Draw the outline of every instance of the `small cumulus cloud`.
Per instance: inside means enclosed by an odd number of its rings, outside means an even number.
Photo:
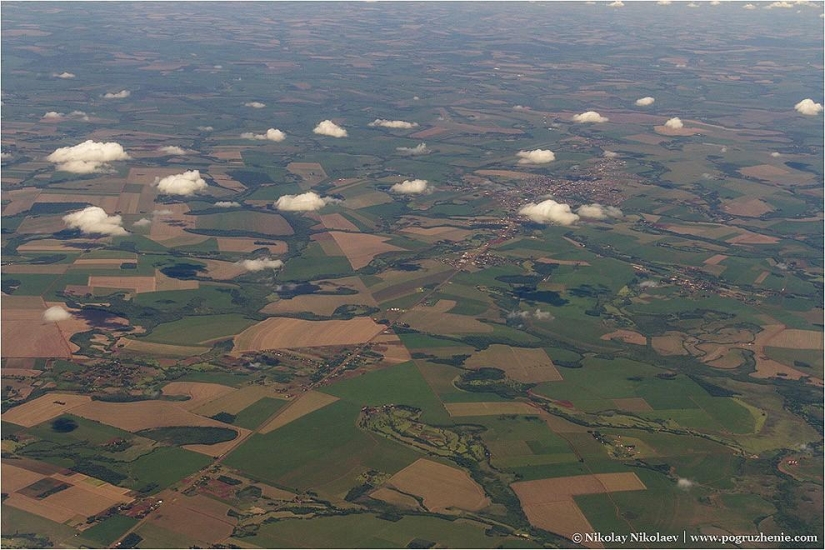
[[[427,154],[432,151],[427,147],[426,143],[421,143],[413,147],[397,147],[396,150],[403,154],[414,156],[418,156]]]
[[[70,112],[68,116],[72,118],[80,119],[81,120],[86,121],[90,120],[86,112],[78,110],[74,111]]]
[[[689,8],[698,8],[699,6],[699,5],[693,2],[691,2],[687,4],[688,9]]]
[[[203,178],[201,178],[199,170],[192,170],[179,174],[171,175],[157,180],[155,184],[159,192],[170,195],[176,195],[189,196],[194,194],[207,188],[207,184]]]
[[[338,138],[348,137],[347,130],[329,120],[324,120],[317,125],[313,130],[315,134],[328,136]]]
[[[669,5],[673,2],[670,0],[660,0],[656,2],[659,5]]]
[[[196,128],[200,131],[205,132],[210,132],[214,130],[215,129],[211,126],[199,126]]]
[[[239,207],[242,205],[238,202],[234,201],[219,201],[215,203],[215,206],[221,208],[228,208]]]
[[[420,194],[428,192],[428,184],[427,180],[419,179],[415,179],[413,180],[406,180],[400,183],[393,185],[390,189],[391,192],[402,194]]]
[[[814,102],[811,98],[806,98],[795,105],[795,110],[803,115],[814,116],[823,111],[823,106],[819,103]]]
[[[555,153],[549,150],[535,149],[537,150],[525,151],[520,151],[515,155],[519,157],[518,164],[524,165],[539,164],[546,164],[555,161]]]
[[[129,234],[122,226],[122,217],[118,215],[109,216],[102,208],[95,206],[90,206],[81,210],[62,216],[67,228],[80,230],[83,234],[93,234],[110,235],[115,236]]]
[[[278,269],[284,266],[284,262],[280,260],[268,258],[261,258],[257,259],[248,259],[240,261],[237,264],[247,271],[256,272],[268,269]]]
[[[187,154],[186,150],[178,146],[165,146],[159,148],[158,151],[164,154],[169,155],[178,155],[178,156]]]
[[[577,209],[577,213],[581,218],[596,219],[606,219],[610,217],[616,218],[624,216],[622,212],[619,208],[612,206],[605,206],[598,203],[595,203],[581,206]]]
[[[376,119],[367,126],[374,127],[381,127],[395,129],[409,129],[417,127],[418,123],[399,120],[394,120]]]
[[[750,3],[743,6],[743,9],[749,10],[753,10],[756,9],[756,6]]]
[[[513,108],[513,110],[519,110],[517,111],[526,110],[530,110],[531,108],[527,106],[519,105],[514,105]]]
[[[551,224],[566,226],[572,225],[579,220],[579,216],[571,211],[570,205],[559,203],[552,199],[548,199],[539,203],[530,203],[526,205],[519,210],[519,214],[528,218],[536,223]]]
[[[252,101],[254,102],[250,102],[244,103],[244,106],[253,108],[258,109],[265,108],[266,104],[256,101]]]
[[[773,152],[770,154],[772,158],[773,157],[778,158],[776,157],[781,157],[781,153],[777,152]]]
[[[514,311],[510,312],[507,316],[508,319],[528,319],[532,318],[538,320],[550,320],[554,318],[550,312],[541,310],[542,309],[538,308],[534,311]]]
[[[717,6],[721,4],[721,1],[719,0],[712,0],[709,4],[712,6]]]
[[[119,92],[113,93],[107,93],[103,95],[103,99],[120,99],[129,97],[132,93],[128,90],[123,89]]]
[[[285,195],[279,198],[274,204],[277,209],[283,211],[315,211],[320,209],[330,202],[335,202],[333,198],[319,196],[316,192],[308,192],[297,195]]]
[[[169,215],[173,214],[173,211],[169,209],[161,209],[157,210],[153,210],[152,215],[154,217]]]
[[[625,4],[620,0],[616,0],[609,4],[608,3],[608,7],[613,7],[617,8],[620,7],[624,7]]]
[[[613,151],[605,150],[603,154],[603,157],[609,159],[616,158],[620,155],[618,153]]]
[[[286,140],[286,134],[280,130],[274,128],[270,128],[263,134],[255,134],[251,132],[247,132],[240,134],[241,139],[267,140],[276,142],[280,142]]]
[[[606,117],[601,116],[598,112],[592,111],[586,111],[586,112],[579,114],[573,116],[572,121],[579,123],[600,123],[607,122],[609,119]]]
[[[67,320],[72,318],[72,315],[67,310],[60,306],[52,306],[45,310],[42,315],[43,321],[50,322],[57,322]]]
[[[130,159],[130,156],[126,153],[121,145],[115,142],[104,143],[88,140],[75,146],[59,148],[45,158],[56,165],[58,170],[81,174],[85,174],[109,170],[108,162]]]
[[[655,102],[655,98],[648,96],[637,99],[634,104],[637,106],[647,106],[651,105]]]
[[[674,117],[665,122],[664,127],[671,129],[680,129],[684,126],[679,117]]]
[[[67,115],[61,112],[51,111],[45,113],[42,118],[47,119],[62,120],[60,119],[69,118],[79,120],[88,121],[89,119],[87,113],[83,111],[76,110],[71,112]]]
[[[779,8],[784,9],[789,9],[794,7],[792,3],[783,1],[776,1],[768,5],[765,9],[775,9]]]
[[[3,152],[1,153],[0,154],[0,160],[7,160],[11,158],[14,156],[9,153]]]
[[[677,481],[677,487],[682,490],[686,491],[692,488],[695,484],[695,482],[689,479],[680,477]]]
[[[42,118],[47,119],[59,119],[65,117],[64,113],[62,113],[54,111],[50,111],[45,113]]]
[[[53,73],[52,76],[57,78],[64,79],[72,79],[77,77],[74,73],[67,72],[63,72],[61,73]]]
[[[141,218],[132,224],[133,226],[138,227],[145,227],[151,225],[152,221],[150,219],[146,218]]]

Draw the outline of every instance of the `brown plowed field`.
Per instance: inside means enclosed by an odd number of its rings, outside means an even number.
[[[200,415],[210,417],[221,412],[226,412],[232,414],[237,414],[262,398],[266,397],[284,399],[283,395],[276,393],[275,388],[271,386],[252,385],[244,387],[222,395],[216,399],[203,403],[198,409],[189,409]]]
[[[794,329],[785,329],[762,344],[777,347],[786,348],[823,350],[823,333],[818,331],[814,331]]]
[[[155,277],[139,276],[97,276],[89,275],[87,286],[96,289],[126,289],[137,293],[156,292],[156,281]]]
[[[465,403],[445,403],[444,405],[451,416],[477,416],[500,415],[539,415],[538,410],[526,403],[518,402],[469,402]]]
[[[134,340],[126,338],[121,338],[118,342],[118,346],[123,345],[123,349],[135,353],[166,356],[181,357],[190,357],[200,355],[209,351],[208,347],[186,346],[182,346],[167,344],[154,343],[141,340]]]
[[[177,402],[163,401],[145,401],[121,403],[117,403],[98,401],[90,401],[72,409],[72,414],[132,432],[153,428],[180,426],[195,426],[230,427],[225,424],[215,420],[197,415],[188,411]],[[241,432],[248,431],[233,426],[232,429]]]
[[[335,230],[356,232],[360,232],[360,229],[354,224],[348,220],[342,215],[338,213],[333,214],[319,215],[321,222],[327,230]]]
[[[403,249],[386,243],[389,238],[375,235],[346,233],[332,231],[330,234],[344,253],[351,264],[352,268],[356,270],[369,264],[375,256],[383,253],[397,251],[403,251]]]
[[[607,334],[601,335],[600,340],[611,340],[616,339],[628,343],[639,345],[646,345],[647,341],[646,337],[639,333],[630,330],[620,329]]]
[[[4,460],[1,467],[2,487],[3,492],[9,494],[14,493],[42,479],[47,476],[11,464]]]
[[[350,320],[313,321],[291,318],[270,318],[246,329],[235,337],[233,353],[238,354],[250,351],[277,349],[345,345],[365,343],[385,329],[385,325],[380,325],[365,317],[357,317]]]
[[[542,348],[519,348],[498,344],[494,344],[487,349],[475,354],[466,361],[465,365],[471,368],[492,367],[504,370],[508,377],[514,380],[525,383],[532,383],[554,381],[561,381],[562,377],[550,358]]]
[[[635,473],[629,472],[596,474],[560,477],[513,483],[511,486],[519,497],[523,504],[542,504],[567,499],[572,496],[624,491],[646,490],[645,486]]]
[[[155,525],[183,535],[193,540],[213,544],[221,542],[230,537],[237,522],[236,518],[227,515],[230,506],[201,495],[190,497],[180,495],[161,506],[149,521]]]
[[[91,402],[91,397],[73,394],[55,393],[50,393],[13,408],[2,414],[2,420],[26,427],[31,427],[66,413]]]
[[[3,298],[1,335],[2,341],[2,357],[49,357],[70,358],[72,352],[68,342],[64,337],[57,323],[44,321],[42,316],[46,306],[40,297],[32,297],[31,301],[21,300],[14,300],[9,296]]]
[[[190,397],[189,401],[179,402],[180,406],[190,411],[198,407],[227,394],[237,391],[235,388],[218,384],[195,382],[171,382],[162,388],[163,395],[181,396],[181,395]]]

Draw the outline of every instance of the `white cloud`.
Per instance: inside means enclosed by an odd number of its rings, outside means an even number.
[[[244,106],[253,108],[258,109],[265,108],[266,106],[267,105],[261,102],[253,101],[255,102],[248,102],[244,104]]]
[[[199,170],[192,170],[179,174],[171,175],[157,180],[155,184],[160,192],[166,194],[187,196],[192,195],[207,188],[205,180],[201,178]]]
[[[390,189],[391,192],[402,194],[421,194],[428,191],[428,184],[427,180],[419,179],[412,180],[406,180],[400,183],[393,185]]]
[[[129,155],[124,151],[121,145],[115,142],[104,143],[88,140],[75,146],[59,148],[45,158],[50,162],[57,164],[57,170],[83,174],[109,170],[108,162],[131,159]]]
[[[67,320],[72,318],[72,314],[60,306],[52,306],[44,311],[42,317],[43,321],[50,322],[57,322]]]
[[[528,106],[518,105],[514,105],[513,108],[513,110],[530,110],[530,107]]]
[[[206,132],[210,132],[214,130],[215,129],[211,126],[199,126],[196,128],[200,131]]]
[[[586,111],[586,112],[579,114],[573,116],[573,121],[579,123],[600,123],[607,122],[609,119],[606,117],[601,116],[598,112],[592,111]]]
[[[274,204],[277,209],[283,211],[315,211],[321,209],[327,204],[335,200],[327,197],[321,197],[317,194],[313,192],[308,192],[297,195],[285,195],[279,198]]]
[[[284,266],[283,261],[269,258],[260,258],[252,260],[248,259],[237,262],[238,265],[251,272],[261,271],[267,269],[278,269]]]
[[[602,157],[610,159],[612,158],[616,158],[620,155],[618,153],[613,151],[605,150]]]
[[[721,4],[721,1],[719,0],[712,0],[709,4],[712,6],[717,6]]]
[[[823,106],[819,103],[815,103],[811,98],[806,98],[795,105],[795,110],[800,113],[804,115],[814,116],[823,111]]]
[[[6,160],[12,158],[13,154],[12,156],[10,153],[9,153],[4,152],[0,153],[0,160]]]
[[[61,73],[53,73],[53,75],[52,76],[57,78],[64,79],[72,79],[76,77],[76,75],[72,73],[68,72],[63,72]]]
[[[777,152],[772,152],[770,155],[775,158],[780,157],[781,157],[781,153]]]
[[[329,120],[324,120],[317,125],[313,130],[314,134],[324,135],[339,138],[347,137],[348,135],[347,130],[337,125]]]
[[[510,312],[507,316],[508,319],[523,319],[534,318],[537,320],[550,320],[554,318],[551,313],[547,311],[542,311],[539,307],[534,311],[525,311],[523,310]]]
[[[617,218],[623,216],[622,212],[619,208],[611,206],[605,206],[598,203],[595,203],[581,206],[577,209],[577,213],[581,218],[598,219],[605,219],[609,217],[613,217]]]
[[[115,93],[107,93],[103,95],[103,99],[120,99],[129,97],[132,93],[128,90],[123,89],[119,92]]]
[[[153,217],[162,216],[173,214],[173,211],[169,209],[162,209],[158,210],[153,210],[152,215]]]
[[[551,199],[548,199],[540,203],[530,203],[526,205],[519,210],[519,214],[524,216],[537,223],[561,225],[568,226],[573,224],[579,220],[579,216],[572,212],[569,205],[557,202]]]
[[[524,165],[537,164],[546,164],[555,161],[555,154],[549,150],[535,149],[537,150],[525,151],[520,151],[515,155],[519,157],[518,164]]]
[[[240,207],[241,205],[240,203],[233,201],[219,201],[215,203],[215,206],[221,208],[225,208]]]
[[[62,113],[54,111],[50,111],[45,113],[42,118],[47,119],[59,119],[65,117],[64,113]]]
[[[696,483],[686,478],[682,478],[680,477],[677,482],[677,487],[682,490],[686,491],[693,487]]]
[[[681,120],[677,117],[674,117],[665,122],[664,126],[667,128],[674,129],[680,129],[684,126]]]
[[[655,102],[655,98],[648,96],[637,99],[634,104],[637,106],[648,106],[654,103]]]
[[[146,218],[141,218],[132,224],[133,226],[138,227],[145,227],[151,225],[152,221]]]
[[[286,134],[278,129],[270,128],[263,134],[255,134],[251,132],[247,132],[240,134],[241,139],[267,140],[276,142],[280,142],[286,140]]]
[[[80,119],[84,121],[88,121],[90,119],[89,118],[86,112],[78,110],[76,110],[69,113],[68,117],[76,118]]]
[[[88,121],[89,119],[88,115],[83,111],[79,111],[75,110],[77,111],[73,111],[67,115],[61,112],[51,111],[45,113],[42,118],[47,119],[62,119],[67,117],[81,120]]]
[[[659,5],[669,5],[673,2],[670,0],[660,0],[656,2]]]
[[[426,143],[421,143],[413,147],[397,147],[396,150],[403,154],[414,156],[424,155],[431,152],[426,145]]]
[[[398,120],[393,120],[377,119],[367,126],[374,127],[382,127],[394,129],[409,129],[417,127],[418,123],[413,122],[409,122]]]
[[[608,7],[624,7],[625,4],[620,0],[615,0],[615,1],[609,4],[608,3]]]
[[[95,206],[89,206],[82,210],[65,215],[63,219],[69,229],[79,229],[82,233],[89,234],[118,235],[125,235],[129,233],[122,227],[122,217],[119,215],[108,216],[102,208]]]
[[[687,4],[688,9],[689,8],[698,8],[699,6],[699,5],[693,2],[691,2]]]
[[[743,6],[743,9],[749,10],[753,10],[757,7],[752,4],[747,4]]]
[[[178,156],[187,154],[186,150],[178,146],[165,146],[158,149],[159,152],[169,155],[178,155]]]
[[[794,7],[792,3],[784,1],[777,1],[768,5],[765,9],[769,9],[782,8],[787,9],[792,8]]]

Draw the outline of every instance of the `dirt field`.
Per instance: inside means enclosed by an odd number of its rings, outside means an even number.
[[[181,290],[191,290],[198,289],[200,285],[200,282],[196,280],[185,280],[172,278],[165,275],[158,269],[155,269],[155,279],[156,291]]]
[[[80,239],[67,240],[65,241],[53,239],[39,239],[22,244],[16,248],[20,252],[67,252],[65,251],[77,252],[79,249],[72,245],[94,244],[97,241],[92,241]]]
[[[754,281],[754,285],[756,285],[760,284],[770,275],[770,271],[764,271],[760,273],[760,274]]]
[[[335,240],[350,262],[353,269],[357,270],[369,264],[375,256],[383,253],[395,251],[403,251],[403,249],[395,246],[384,243],[390,238],[366,234],[357,234],[338,232],[333,231],[329,233]]]
[[[360,232],[360,229],[354,224],[348,220],[341,214],[336,213],[334,214],[319,215],[321,222],[327,230],[332,230],[349,231],[356,232]]]
[[[283,254],[287,252],[288,248],[286,243],[281,241],[272,241],[268,240],[264,241],[257,239],[245,237],[216,237],[219,251],[224,252],[235,252],[248,253],[263,248],[268,249],[270,254]],[[254,244],[257,242],[266,242],[272,244]]]
[[[717,265],[721,262],[728,258],[728,256],[723,254],[716,254],[704,260],[703,265]]]
[[[193,540],[214,544],[223,541],[231,536],[234,526],[237,522],[236,518],[227,515],[230,506],[201,495],[190,497],[181,495],[164,504],[151,518],[150,522],[155,525],[183,535]]]
[[[145,429],[178,426],[193,426],[230,427],[226,424],[191,413],[182,406],[187,402],[154,401],[146,401],[119,403],[114,403],[99,401],[92,401],[72,409],[72,414],[119,428],[126,431],[135,432]],[[242,434],[249,431],[234,426],[231,428]]]
[[[248,328],[235,337],[233,353],[238,354],[248,351],[256,351],[268,349],[277,349],[357,344],[366,342],[384,330],[385,326],[377,324],[367,317],[358,317],[345,321],[309,321],[291,318],[270,318]]]
[[[394,489],[385,487],[382,486],[370,494],[370,497],[402,508],[415,510],[420,508],[418,502],[414,497],[400,493]]]
[[[2,485],[3,492],[9,494],[14,493],[42,479],[47,476],[40,473],[34,472],[11,464],[7,461],[3,461],[1,469]]]
[[[13,216],[26,211],[30,209],[41,192],[40,188],[30,187],[10,190],[3,192],[3,199],[11,201],[2,208],[2,216]]]
[[[26,427],[31,427],[66,413],[91,402],[91,397],[81,395],[60,393],[50,393],[13,408],[2,414],[2,420]]]
[[[373,342],[374,344],[372,349],[384,356],[383,362],[391,364],[396,364],[408,361],[412,359],[409,351],[396,334],[383,334],[374,338]]]
[[[684,340],[684,336],[682,333],[674,332],[666,332],[664,336],[656,336],[651,338],[651,344],[654,350],[661,355],[689,355],[688,351],[683,346]]]
[[[593,533],[594,529],[573,499],[529,505],[521,505],[531,525],[570,538],[575,533]],[[604,546],[600,543],[583,541],[582,545],[588,548],[603,548]]]
[[[647,345],[647,338],[641,334],[633,331],[621,329],[603,335],[599,338],[602,340],[619,340],[628,343],[638,345]]]
[[[186,232],[185,229],[196,227],[197,217],[186,214],[189,210],[189,206],[184,203],[175,203],[162,206],[159,210],[170,211],[172,213],[153,216],[148,237],[152,240],[167,246],[182,246],[200,243],[210,238],[204,235],[198,235]]]
[[[119,195],[103,195],[85,194],[81,196],[69,193],[48,193],[44,192],[39,195],[34,203],[67,203],[86,202],[94,206],[102,207],[107,212],[112,212],[116,210],[119,200]]]
[[[440,299],[433,306],[418,305],[403,314],[402,319],[412,327],[419,331],[441,334],[492,333],[493,328],[469,316],[446,313],[456,305],[456,301]]]
[[[49,357],[70,358],[72,349],[60,329],[59,323],[43,321],[42,314],[48,308],[40,297],[27,297],[23,300],[16,297],[4,296],[1,314],[2,322],[1,330],[2,344],[0,351],[3,357]]]
[[[207,276],[214,280],[229,280],[247,272],[244,268],[233,262],[210,259],[205,260],[199,260],[207,264],[206,272]]]
[[[538,410],[526,403],[518,402],[469,402],[467,403],[445,403],[444,405],[451,416],[478,416],[501,415],[538,415]]]
[[[654,409],[642,398],[637,397],[635,398],[624,398],[612,399],[613,402],[619,409],[633,412],[642,411],[651,411]]]
[[[326,173],[321,164],[317,163],[307,163],[291,162],[286,167],[289,172],[298,176],[302,179],[301,188],[304,190],[308,190],[313,186],[328,178]]]
[[[235,192],[242,192],[246,190],[246,186],[242,184],[221,170],[222,168],[212,164],[209,169],[209,174],[217,185],[231,190]]]
[[[774,210],[772,206],[765,202],[757,198],[749,197],[741,197],[736,199],[728,201],[723,201],[723,210],[726,212],[736,216],[749,217],[758,217]]]
[[[320,281],[315,283],[325,292],[332,291],[342,287],[358,290],[358,294],[342,294],[338,295],[322,294],[308,294],[296,296],[290,299],[283,299],[267,304],[260,312],[268,314],[276,314],[306,312],[312,312],[320,315],[331,316],[338,307],[347,304],[363,304],[371,306],[377,305],[370,293],[359,277],[349,277],[330,281]]]
[[[11,265],[4,265],[2,271],[9,274],[62,274],[66,272],[70,266],[66,264],[35,265],[29,264],[15,264]]]
[[[338,398],[324,393],[311,391],[293,400],[293,402],[280,410],[278,415],[270,422],[260,429],[260,433],[265,434],[275,430],[289,423],[326,406],[338,400]]]
[[[385,486],[422,497],[424,506],[429,510],[435,512],[448,512],[453,508],[471,511],[478,511],[490,505],[490,500],[486,496],[483,489],[462,470],[422,458],[395,474],[386,482]]]
[[[699,128],[693,128],[685,127],[677,129],[673,128],[669,128],[665,126],[655,126],[654,129],[656,133],[667,136],[690,136],[703,131]]]
[[[276,392],[274,387],[268,386],[252,385],[228,392],[210,401],[204,401],[196,408],[189,408],[194,412],[202,416],[210,417],[221,412],[226,412],[232,414],[237,414],[262,398],[267,397],[283,399],[283,395]]]
[[[567,499],[572,496],[624,491],[646,490],[645,486],[635,473],[629,472],[594,474],[541,479],[530,481],[513,483],[511,486],[523,504],[541,504]]]
[[[472,231],[449,226],[436,226],[432,227],[408,227],[400,231],[414,235],[415,237],[428,242],[434,242],[442,240],[455,241],[463,241],[468,235],[472,234]]]
[[[181,407],[191,411],[207,403],[225,395],[237,391],[235,388],[218,384],[195,382],[171,382],[162,388],[162,394],[167,395],[178,396],[182,395],[191,397],[188,401],[183,402],[179,402]]]
[[[53,234],[66,228],[65,222],[62,220],[62,216],[40,216],[36,217],[28,216],[23,221],[17,229],[17,233],[24,234]]]
[[[770,181],[787,176],[791,172],[788,170],[767,164],[763,164],[740,169],[739,171],[743,176]]]
[[[138,293],[154,292],[157,290],[155,277],[139,276],[97,276],[89,275],[87,286],[95,290],[102,289],[126,289]]]
[[[313,241],[318,243],[325,255],[330,256],[345,256],[344,252],[341,249],[334,238],[327,232],[322,233],[315,233],[309,238]]]
[[[726,242],[733,244],[774,244],[780,241],[778,238],[759,234],[743,230],[741,234],[727,240]]]
[[[162,344],[130,339],[126,338],[121,338],[118,342],[118,346],[122,345],[122,349],[127,350],[132,353],[179,357],[190,357],[200,355],[209,351],[209,347],[186,346],[182,346],[167,344]]]
[[[762,344],[776,347],[787,348],[804,349],[823,350],[823,333],[818,331],[813,331],[794,329],[785,329]]]
[[[553,381],[562,381],[562,376],[544,350],[539,348],[516,348],[499,344],[494,344],[487,349],[475,354],[465,362],[465,366],[472,368],[493,367],[504,370],[508,377],[519,382],[530,383]]]

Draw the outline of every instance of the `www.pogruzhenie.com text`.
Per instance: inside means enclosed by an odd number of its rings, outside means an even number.
[[[591,532],[589,533],[574,533],[571,538],[575,543],[599,543],[613,546],[618,545],[631,545],[651,543],[661,543],[682,544],[690,546],[700,543],[709,544],[739,546],[750,543],[759,544],[814,543],[819,543],[817,535],[793,535],[784,533],[774,534],[729,535],[691,534],[684,532],[677,534],[671,534],[640,532],[630,533],[609,533]]]

